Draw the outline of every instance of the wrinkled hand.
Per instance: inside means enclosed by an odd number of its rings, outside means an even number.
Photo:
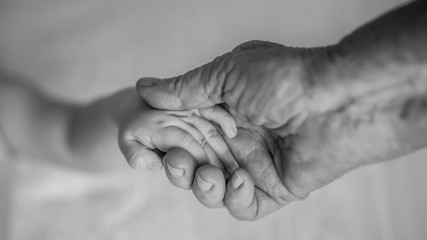
[[[211,166],[204,166],[196,170],[197,164],[193,157],[187,152],[181,149],[169,151],[164,158],[168,171],[166,171],[169,178],[174,185],[187,189],[193,184],[193,192],[204,205],[211,207],[221,207],[224,201],[231,214],[239,219],[257,219],[294,200],[306,197],[306,193],[293,194],[282,182],[284,153],[283,148],[286,142],[280,135],[286,135],[291,132],[305,119],[307,112],[307,100],[305,91],[308,84],[305,69],[305,49],[287,48],[277,44],[266,42],[249,42],[239,46],[229,53],[217,58],[213,62],[175,78],[160,81],[152,78],[139,80],[138,89],[140,94],[151,106],[162,109],[180,110],[206,107],[225,102],[236,119],[240,131],[236,138],[227,140],[231,150],[239,164],[240,168],[232,174],[226,188],[223,172]],[[173,176],[177,169],[185,169],[185,176]]]
[[[167,153],[164,159],[168,167],[184,169],[186,174],[182,176],[173,176],[167,171],[168,176],[172,183],[179,187],[192,185],[193,192],[202,203],[209,207],[219,207],[224,204],[232,215],[240,219],[252,220],[260,218],[295,200],[304,199],[311,192],[329,183],[357,166],[374,161],[378,161],[397,155],[389,149],[399,143],[395,137],[392,121],[398,121],[392,108],[373,113],[364,104],[346,108],[340,94],[333,95],[335,102],[330,97],[319,94],[320,85],[313,76],[313,60],[323,54],[324,49],[307,49],[289,48],[276,44],[265,42],[249,42],[239,46],[231,52],[217,58],[212,62],[178,77],[162,80],[150,78],[141,79],[138,85],[139,95],[155,108],[179,110],[205,107],[225,102],[234,117],[240,130],[236,138],[226,140],[240,168],[233,172],[227,182],[221,170],[206,165],[199,168],[190,154],[180,149],[175,149]]]

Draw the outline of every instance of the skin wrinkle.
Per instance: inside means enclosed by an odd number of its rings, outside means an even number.
[[[359,99],[362,99],[370,95],[374,95],[390,88],[397,88],[403,85],[407,85],[408,80],[405,80],[405,82],[389,83],[382,81],[376,86],[370,86],[371,90],[363,94],[361,93],[367,90],[362,90],[360,84],[365,83],[362,82],[355,86],[357,88],[351,87],[341,91],[348,92],[348,90],[353,90],[353,94],[349,94],[346,96],[351,96],[351,98],[347,97],[346,101],[351,101],[346,103],[343,105],[349,104],[353,104],[353,100],[355,101]],[[418,78],[418,85],[420,85],[420,88],[424,88],[425,82],[422,78],[423,73],[418,72],[414,75],[413,80],[408,84],[414,84],[412,81],[416,81]],[[343,107],[345,110],[346,106],[341,106],[344,104],[336,104],[338,105],[326,107],[328,108],[322,107],[327,111],[334,111],[334,109]],[[396,76],[404,74],[404,71],[403,74],[401,70],[395,74],[389,73]],[[331,75],[337,76],[341,75],[340,73],[336,72]],[[415,67],[411,67],[409,70],[413,69]],[[391,70],[391,67],[386,68]],[[364,86],[363,89],[367,89]],[[419,90],[415,88],[413,90]],[[401,67],[397,69],[402,69]]]
[[[351,99],[349,106],[357,104],[356,105],[360,104],[359,103],[358,101],[355,100],[357,99]],[[373,117],[371,113],[371,116],[367,118],[370,121],[373,121]],[[345,108],[339,109],[344,112],[345,111],[346,111],[348,107],[343,107]],[[369,108],[369,102],[365,104],[368,105]],[[366,120],[366,118],[364,119],[362,120]],[[399,86],[396,87],[399,88]]]
[[[217,129],[213,128],[209,130],[208,133],[209,134],[208,137],[210,138],[214,138],[218,136],[219,136],[219,131],[218,133]]]
[[[263,103],[264,103],[262,99],[257,99],[258,95],[257,93],[252,93],[252,95],[246,94],[244,99],[242,100],[243,104],[242,109],[246,109],[245,114],[249,119],[249,122],[256,126],[260,126],[261,124],[261,120],[263,117],[263,112],[256,110],[260,110],[260,108],[258,108],[258,104]],[[264,91],[261,85],[261,90],[259,87],[259,91],[262,92]],[[268,107],[264,106],[263,107],[264,111]]]
[[[207,146],[207,142],[206,138],[203,137],[200,141],[199,143],[202,147],[203,148],[205,149]]]
[[[334,113],[344,112],[351,108],[360,105],[368,106],[373,108],[380,103],[381,104],[391,102],[391,100],[395,98],[399,98],[399,95],[394,97],[393,93],[401,94],[402,88],[410,86],[409,92],[406,94],[410,95],[417,94],[412,92],[412,90],[422,91],[426,91],[425,89],[419,90],[421,89],[414,89],[413,85],[415,85],[414,81],[416,81],[414,76],[413,80],[402,82],[397,83],[381,88],[379,87],[370,91],[365,94],[348,98],[346,103],[334,109],[331,109],[325,112],[326,114],[336,112]],[[379,96],[383,96],[386,95],[392,95],[378,103]],[[418,79],[420,78],[415,78]]]
[[[220,82],[222,97],[225,102],[230,102],[231,99],[227,99],[227,96],[231,95],[237,84],[237,79],[232,77],[231,74],[232,74],[237,71],[236,70],[236,64],[232,63],[231,58],[232,54],[228,54],[224,59],[224,63],[223,66],[220,71],[224,77],[220,78]]]
[[[221,67],[219,72],[217,73],[215,79],[210,76],[204,81],[204,85],[206,86],[210,85],[212,90],[211,91],[207,90],[207,95],[208,99],[212,102],[215,102],[215,104],[221,103],[223,102],[223,98],[222,93],[223,95],[224,81],[220,79],[222,79],[224,74],[223,71],[224,71],[222,67]]]
[[[373,109],[369,108],[362,111],[368,111],[362,114],[358,111],[354,111],[345,113],[338,113],[338,115],[341,115],[346,114],[349,115],[346,119],[351,121],[353,119],[354,121],[358,120],[362,121],[360,123],[368,123],[368,125],[370,125],[374,124],[374,120],[375,114],[381,111],[384,112],[392,112],[390,113],[396,112],[396,115],[399,115],[401,111],[396,111],[400,109],[400,105],[396,104],[392,104],[394,105],[388,105],[384,106],[381,108],[377,108]],[[346,123],[348,124],[346,125],[351,125],[351,123],[347,123],[349,121],[339,120],[342,122]],[[344,130],[349,128],[346,127],[342,128],[344,129]],[[361,127],[361,124],[359,124],[357,127]],[[366,125],[362,125],[363,126],[367,125],[365,124]],[[343,116],[346,117],[345,115]],[[343,118],[342,116],[341,119]],[[358,129],[353,129],[356,130]]]
[[[216,105],[209,107],[203,109],[204,115],[212,115],[213,112],[216,107]],[[200,110],[198,111],[200,112]],[[202,114],[198,114],[200,115]]]
[[[285,112],[277,115],[285,116],[281,119],[286,119],[284,125],[290,122],[289,118],[293,118],[297,113],[303,111],[300,109],[296,110],[303,107],[297,107],[298,103],[304,98],[306,90],[308,87],[303,85],[309,85],[304,81],[299,81],[302,83],[302,87],[297,89],[299,93],[295,96],[295,91],[291,92],[292,96],[288,103],[287,101],[284,107],[279,108],[285,110]],[[295,71],[301,72],[297,76],[302,76],[307,74],[302,74],[303,68],[295,64],[295,68],[289,69],[287,68],[285,72],[281,71],[282,72],[275,74],[280,76],[275,77],[276,81],[280,79],[287,79],[291,76],[296,75],[291,72]],[[283,82],[286,83],[284,87],[285,92],[279,88],[274,88],[274,93],[270,94],[277,97],[277,99],[281,99],[285,96],[289,98],[287,91],[289,82]],[[264,123],[266,127],[269,122],[268,128],[272,124],[270,119],[264,119]],[[281,126],[276,123],[270,127],[272,128],[278,128]],[[264,111],[268,111],[268,107],[264,107]],[[264,114],[266,118],[269,117],[268,114]],[[270,104],[274,104],[274,101],[270,101]],[[273,66],[273,70],[278,69]],[[283,122],[283,120],[279,121],[277,122]],[[303,76],[301,79],[305,79]],[[273,106],[276,107],[278,106]]]
[[[271,160],[270,163],[267,165],[266,165],[264,169],[261,169],[260,173],[262,177],[261,178],[262,182],[268,183],[267,184],[267,186],[263,188],[267,189],[268,192],[265,192],[270,196],[278,203],[280,202],[275,198],[278,196],[275,196],[274,191],[278,185],[278,184],[283,182],[279,181],[275,181],[275,179],[274,175],[278,172],[278,170],[275,165]],[[281,177],[278,175],[275,177],[279,178]],[[271,187],[270,184],[273,183],[273,184]],[[272,157],[271,155],[270,153],[270,157]]]
[[[286,181],[289,177],[287,173],[290,165],[290,163],[288,159],[295,159],[295,157],[288,157],[286,154],[284,155],[286,159],[281,161],[281,168],[279,172],[281,176],[281,181],[282,183],[289,193],[290,196],[287,197],[292,200],[294,200],[296,197],[296,200],[300,199],[304,199],[304,196],[300,196],[294,192],[295,187],[292,187],[289,183],[294,181]],[[290,152],[294,151],[294,150],[290,148],[285,148],[287,149],[283,149],[283,151]],[[305,197],[305,198],[308,197],[309,194],[308,193]]]
[[[238,106],[238,100],[242,93],[238,94],[239,90],[241,92],[245,89],[245,85],[241,81],[237,81],[238,78],[231,76],[236,74],[235,73],[235,68],[236,68],[234,64],[232,64],[233,66],[226,74],[222,87],[223,93],[223,98],[225,102],[232,106]],[[230,97],[234,97],[233,99]],[[237,97],[237,102],[236,100]]]
[[[269,201],[270,199],[265,196],[267,195],[263,190],[259,189],[256,189],[259,191],[255,191],[255,196],[257,199],[258,203],[258,207],[256,207],[255,217],[254,219],[250,219],[248,220],[253,221],[262,217],[268,212],[263,209],[262,208],[266,206],[271,206],[271,204]],[[282,206],[273,206],[273,208],[277,209]],[[267,205],[262,203],[265,203],[267,200]],[[273,202],[277,204],[277,202],[275,201]],[[259,214],[262,213],[264,214]]]
[[[217,84],[218,86],[217,78],[213,78],[212,75],[215,72],[212,70],[216,68],[212,65],[215,65],[215,61],[219,58],[215,58],[213,62],[208,64],[204,69],[203,67],[203,71],[201,74],[203,80],[204,80],[203,84],[203,88],[204,92],[208,99],[212,104],[216,104],[219,100],[217,99],[221,99],[217,96],[217,92],[215,91]],[[208,75],[206,77],[206,71]]]
[[[246,104],[250,106],[245,109],[249,109],[247,115],[253,124],[260,126],[265,122],[265,118],[268,116],[268,112],[272,109],[270,104],[275,101],[269,98],[266,100],[265,98],[259,99],[260,95],[259,92],[262,92],[264,96],[274,97],[275,95],[274,91],[277,90],[273,87],[273,84],[265,84],[265,75],[269,75],[264,72],[271,72],[277,70],[275,62],[270,61],[266,67],[263,71],[259,72],[254,76],[257,82],[259,91],[253,91],[251,96],[247,96],[248,103]],[[257,69],[258,62],[251,68]],[[273,79],[277,79],[277,77],[273,76]]]
[[[414,109],[416,110],[422,109],[427,110],[427,100],[425,96],[417,96],[419,97],[414,97],[405,101],[399,114],[399,118],[403,120],[404,119],[406,119],[410,118],[411,114],[414,114]]]
[[[267,140],[259,135],[259,133],[256,133],[258,137],[256,137],[262,139],[264,144],[263,145],[259,145],[248,153],[244,159],[244,162],[248,162],[248,159],[251,159],[255,157],[254,155],[258,153],[262,154],[261,155],[265,154],[269,155],[270,159],[274,159],[274,157],[271,152],[272,151],[265,151],[270,149],[269,144],[265,142]],[[266,183],[275,182],[273,181],[267,181],[267,178],[275,178],[270,174],[274,174],[274,171],[279,172],[277,168],[273,162],[269,162],[269,164],[264,166],[262,169],[257,169],[257,173],[260,173],[259,176],[263,176],[261,178],[262,182]],[[275,189],[271,186],[267,186],[262,188],[265,189],[272,190],[267,193],[268,195],[273,197],[274,194],[273,190]],[[258,174],[254,173],[250,173],[253,174],[258,175]],[[276,177],[280,178],[280,175]]]
[[[177,81],[175,81],[173,87],[174,91],[177,91],[177,95],[178,99],[180,102],[181,106],[185,106],[182,100],[183,92],[186,89],[182,87],[184,86],[183,81],[184,75],[180,75],[182,76],[179,76]]]
[[[233,94],[237,96],[238,96],[235,108],[237,112],[243,116],[247,116],[243,110],[245,108],[242,108],[243,102],[242,92],[246,89],[246,81],[238,81],[237,86],[237,87],[239,86],[241,87],[237,89],[240,90],[240,93]],[[247,75],[247,73],[246,72],[238,71],[238,75],[236,79],[237,82],[237,79],[241,79],[243,78],[242,75]]]
[[[269,111],[273,108],[269,105],[277,99],[271,100],[270,97],[271,97],[275,98],[275,92],[274,84],[263,84],[264,80],[265,72],[258,73],[258,86],[259,92],[264,93],[261,95],[269,97],[267,100],[265,98],[261,99],[257,99],[260,95],[258,91],[254,91],[252,96],[248,97],[253,100],[253,104],[248,104],[252,107],[248,107],[251,113],[248,117],[253,120],[251,122],[258,126],[262,125],[266,116],[267,116]],[[271,68],[275,69],[275,67],[271,67],[271,63],[268,63],[265,71],[270,72]],[[272,77],[275,79],[275,76]]]
[[[209,64],[209,77],[205,78],[207,82],[205,82],[205,84],[212,83],[213,87],[212,86],[213,91],[208,92],[208,97],[211,101],[215,103],[219,103],[223,101],[224,90],[227,73],[226,73],[224,77],[224,71],[226,71],[226,68],[224,66],[224,59],[228,60],[227,53],[223,55],[216,58],[215,58],[213,62]],[[217,73],[214,79],[212,75],[213,73]],[[220,71],[214,71],[214,69],[220,69]],[[213,98],[216,101],[212,101]]]

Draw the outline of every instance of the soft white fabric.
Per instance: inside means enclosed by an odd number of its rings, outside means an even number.
[[[146,76],[164,77],[182,73],[205,62],[244,41],[252,39],[268,40],[296,46],[324,45],[336,42],[342,36],[378,14],[398,4],[402,0],[271,0],[207,1],[195,0],[175,1],[155,0],[151,1],[111,0],[5,0],[0,3],[0,68],[20,73],[33,81],[53,95],[70,100],[84,102],[123,87],[132,86],[139,77]],[[197,202],[190,192],[173,188],[167,181],[163,173],[136,172],[126,169],[114,174],[92,175],[31,163],[32,161],[17,161],[15,174],[10,230],[12,240],[40,239],[44,240],[77,239],[213,239],[356,239],[426,239],[427,197],[425,151],[403,159],[383,164],[361,168],[311,195],[306,201],[295,203],[268,217],[256,222],[239,222],[230,217],[224,209],[218,210],[206,209]]]

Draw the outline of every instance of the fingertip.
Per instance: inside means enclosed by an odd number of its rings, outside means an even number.
[[[197,199],[204,205],[211,208],[218,208],[223,206],[223,202],[225,190],[225,180],[223,172],[219,169],[215,167],[208,165],[204,165],[197,170],[195,179],[193,183],[193,192]]]
[[[213,187],[215,185],[211,182],[213,181],[206,180],[198,174],[195,181],[197,185],[197,186],[201,191],[206,192],[210,191]]]
[[[169,86],[172,85],[174,81],[170,79],[162,79],[150,77],[146,77],[138,80],[136,86],[137,91],[140,97],[145,101],[151,106],[155,108],[163,109],[178,110],[184,108],[178,98],[176,91],[178,90],[173,91],[169,91]]]
[[[145,78],[140,78],[137,82],[137,87],[150,87],[156,85],[156,83],[161,79],[150,77],[143,77]]]
[[[149,151],[145,151],[145,152],[138,155],[130,159],[128,162],[131,168],[137,170],[152,170],[159,171],[161,170],[163,166],[161,161],[159,157],[155,154]]]
[[[240,220],[255,220],[257,213],[257,201],[255,195],[255,186],[253,181],[249,174],[245,170],[241,169],[237,169],[232,175],[228,182],[224,202],[224,204],[232,216]]]
[[[164,156],[165,172],[170,182],[175,186],[182,189],[189,190],[191,189],[192,183],[194,178],[194,174],[197,164],[193,157],[186,150],[177,148],[173,148]]]
[[[227,132],[225,133],[227,133],[227,137],[231,139],[236,137],[238,132],[237,128],[235,124],[235,123],[233,124],[229,127]]]
[[[225,204],[227,208],[234,209],[244,209],[248,207],[252,203],[255,186],[253,181],[250,175],[243,169],[240,168],[233,172],[228,182],[227,187],[225,200]]]
[[[244,184],[245,180],[242,176],[239,175],[238,171],[236,171],[234,175],[233,173],[231,180],[230,178],[230,184],[233,189],[237,189],[241,187]]]

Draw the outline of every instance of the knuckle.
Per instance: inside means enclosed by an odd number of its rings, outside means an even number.
[[[288,199],[292,201],[298,201],[307,199],[309,195],[309,193],[302,193],[290,192],[287,196]]]
[[[175,81],[171,87],[173,89],[169,89],[170,92],[175,92],[177,93],[177,97],[179,101],[183,104],[183,98],[184,84],[184,80],[182,79],[186,79],[182,76],[179,76],[177,80]]]
[[[220,102],[223,94],[223,87],[225,83],[225,79],[227,75],[227,71],[224,65],[225,60],[223,55],[216,58],[210,63],[203,67],[203,76],[202,80],[203,86],[203,90],[206,96],[212,105]]]
[[[208,107],[201,109],[200,110],[200,114],[204,116],[212,116],[214,113],[216,109],[216,106],[210,106],[212,107]]]
[[[203,138],[199,140],[199,144],[204,148],[207,147],[207,142],[206,138]]]
[[[133,169],[135,169],[137,164],[137,161],[134,159],[127,159],[128,165]]]
[[[217,129],[215,128],[210,128],[207,134],[207,137],[211,139],[214,138],[218,137],[219,135],[219,133]]]
[[[194,139],[191,135],[187,134],[182,134],[181,137],[181,139],[180,139],[182,143],[184,146],[188,146],[193,144],[195,140]]]

